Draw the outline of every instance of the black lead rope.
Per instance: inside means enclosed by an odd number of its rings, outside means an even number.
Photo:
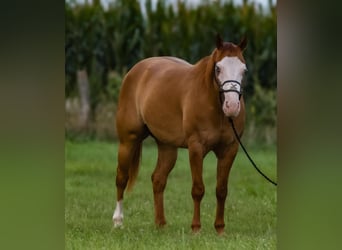
[[[235,128],[233,121],[230,117],[229,120],[232,126],[235,136],[237,139],[243,150],[250,161],[256,170],[267,180],[274,185],[277,186],[277,183],[273,181],[264,174],[256,165],[247,152],[240,139]]]

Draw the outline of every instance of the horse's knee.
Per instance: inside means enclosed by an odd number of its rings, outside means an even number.
[[[205,192],[205,188],[203,184],[194,184],[192,188],[192,195],[193,199],[197,200],[201,200],[203,197]]]

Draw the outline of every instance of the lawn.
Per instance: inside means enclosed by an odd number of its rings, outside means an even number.
[[[144,143],[141,167],[137,181],[131,193],[126,193],[124,201],[124,227],[120,229],[113,228],[112,217],[116,201],[115,177],[117,160],[117,143],[92,141],[88,142],[76,142],[66,141],[65,146],[65,233],[66,249],[197,249],[276,249],[276,205],[277,197],[276,188],[261,177],[254,169],[240,149],[230,175],[229,194],[226,203],[225,221],[226,225],[225,229],[226,233],[222,236],[217,236],[214,226],[216,203],[215,191],[216,179],[216,158],[212,153],[208,154],[204,162],[204,181],[206,189],[201,208],[201,216],[202,228],[199,234],[192,234],[190,226],[192,218],[191,177],[188,159],[187,150],[180,148],[176,165],[169,177],[165,193],[165,212],[168,225],[163,229],[157,229],[154,225],[153,196],[151,177],[157,158],[156,146],[149,142]],[[276,180],[276,147],[253,147],[249,153],[262,170],[272,179]]]

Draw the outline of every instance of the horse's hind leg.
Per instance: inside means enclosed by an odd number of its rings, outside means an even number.
[[[118,157],[118,163],[116,179],[117,195],[117,201],[116,208],[114,212],[113,217],[114,226],[117,227],[122,225],[123,219],[123,208],[122,203],[123,199],[124,191],[126,188],[128,182],[129,176],[129,168],[131,164],[131,159],[134,152],[134,143],[132,142],[127,142],[123,143],[119,143]]]
[[[143,137],[135,134],[130,134],[125,140],[121,140],[119,145],[118,156],[118,163],[116,180],[117,194],[117,201],[116,208],[113,215],[113,221],[115,227],[121,226],[123,221],[123,208],[122,203],[125,190],[128,184],[128,189],[131,188],[137,175],[139,164]]]
[[[157,165],[152,175],[153,190],[154,196],[155,218],[155,224],[158,226],[162,226],[166,224],[166,221],[164,213],[163,193],[167,182],[167,178],[174,166],[177,158],[177,148],[172,147],[164,145],[158,144],[158,158]]]

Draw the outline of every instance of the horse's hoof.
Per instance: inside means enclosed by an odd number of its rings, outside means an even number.
[[[166,222],[162,222],[164,223],[158,223],[154,224],[156,225],[156,228],[161,229],[166,227]]]
[[[201,228],[201,226],[194,226],[193,224],[192,229],[192,233],[194,234],[198,234],[200,232]]]
[[[115,228],[122,228],[123,226],[123,222],[122,218],[113,218],[114,229]]]
[[[216,228],[217,233],[219,236],[223,236],[224,234],[224,229],[225,225],[223,224],[218,224],[220,225],[215,225],[215,230]]]
[[[218,236],[225,236],[225,233],[224,228],[218,228],[220,229],[216,229]]]

